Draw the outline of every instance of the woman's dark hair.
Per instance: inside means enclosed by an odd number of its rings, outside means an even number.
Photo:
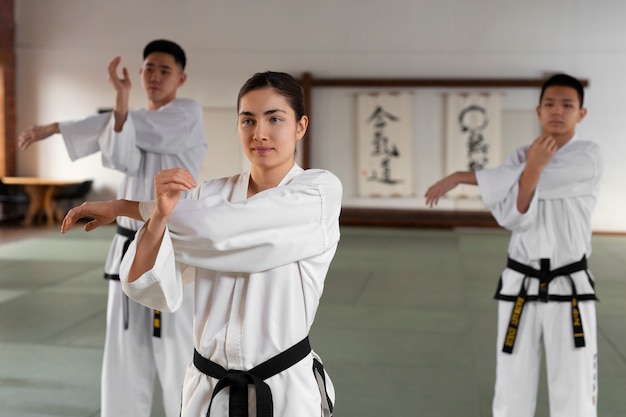
[[[540,104],[546,89],[551,86],[570,87],[576,91],[579,99],[580,107],[581,109],[583,107],[584,97],[584,91],[582,83],[577,79],[571,76],[566,74],[560,73],[552,76],[545,81],[542,87],[539,102]]]
[[[300,120],[305,114],[304,97],[302,87],[294,77],[286,73],[280,72],[267,71],[260,73],[256,73],[249,79],[245,83],[240,89],[237,100],[237,111],[239,111],[240,102],[242,97],[249,92],[255,90],[265,88],[271,88],[287,99],[296,116],[296,120]]]

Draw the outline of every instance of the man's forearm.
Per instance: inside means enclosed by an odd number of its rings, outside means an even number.
[[[44,137],[48,137],[54,134],[56,134],[60,133],[60,129],[58,121],[50,124],[42,126],[44,130]]]
[[[458,184],[477,185],[477,181],[476,174],[474,171],[458,171],[454,174],[456,180]]]
[[[441,197],[442,197],[453,188],[460,184],[477,185],[477,180],[475,172],[471,171],[457,171],[445,177],[429,187],[425,194],[426,200],[426,205],[432,207],[436,205]]]
[[[128,115],[129,105],[129,98],[127,94],[123,92],[118,92],[116,96],[116,101],[114,109],[115,128],[114,126],[115,132],[121,132]]]
[[[528,210],[540,178],[542,170],[532,167],[527,165],[521,175],[518,183],[519,187],[517,201],[517,208],[520,213],[526,213]]]

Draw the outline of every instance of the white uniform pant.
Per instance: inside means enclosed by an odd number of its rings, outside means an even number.
[[[151,411],[155,375],[158,375],[163,392],[164,409],[166,417],[176,417],[180,415],[183,381],[186,368],[193,356],[193,338],[192,334],[193,316],[193,283],[185,286],[183,304],[176,313],[161,312],[161,338],[153,337],[153,310],[128,299],[129,311],[129,322],[128,329],[124,329],[123,299],[124,295],[119,281],[109,280],[109,287],[107,313],[107,325],[101,381],[101,417],[150,417]]]
[[[533,417],[535,412],[542,348],[545,352],[549,395],[550,417],[596,417],[598,388],[596,312],[594,301],[584,301],[578,303],[583,326],[586,346],[579,348],[574,347],[571,306],[571,302],[527,302],[524,307],[513,352],[509,354],[501,352],[508,327],[514,302],[499,301],[498,313],[497,360],[495,392],[493,403],[493,417]]]

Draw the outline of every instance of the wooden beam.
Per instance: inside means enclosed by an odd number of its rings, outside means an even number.
[[[16,93],[15,82],[15,45],[14,0],[0,0],[0,102],[0,176],[15,175],[16,171],[16,103],[15,97]]]
[[[310,116],[311,111],[312,81],[310,73],[305,73],[300,81],[300,83],[303,89],[304,100],[305,110],[306,114]],[[311,137],[311,131],[312,127],[309,125],[306,133],[301,142],[302,144],[302,168],[306,169],[310,168],[310,161],[311,147],[309,138]]]
[[[399,227],[404,228],[443,228],[447,229],[459,227],[484,227],[495,228],[500,227],[489,211],[432,210],[389,209],[385,208],[342,208],[340,219],[340,225],[345,226]]]
[[[530,88],[541,87],[546,78],[396,78],[313,78],[310,73],[304,73],[302,80],[306,80],[313,87],[423,87],[474,88]],[[584,87],[589,86],[589,81],[585,79],[580,80]]]

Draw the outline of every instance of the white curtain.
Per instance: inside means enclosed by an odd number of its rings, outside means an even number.
[[[502,135],[501,121],[502,117],[501,98],[502,94],[497,92],[489,93],[450,93],[446,95],[446,134],[444,154],[445,158],[445,175],[458,171],[475,171],[500,165],[502,161],[501,151]],[[477,187],[461,185],[448,193],[448,197],[456,199],[479,199],[480,197]]]
[[[412,93],[362,93],[357,95],[357,133],[358,155],[358,194],[362,197],[405,197],[413,195],[413,175],[412,126],[411,122],[412,114]]]

